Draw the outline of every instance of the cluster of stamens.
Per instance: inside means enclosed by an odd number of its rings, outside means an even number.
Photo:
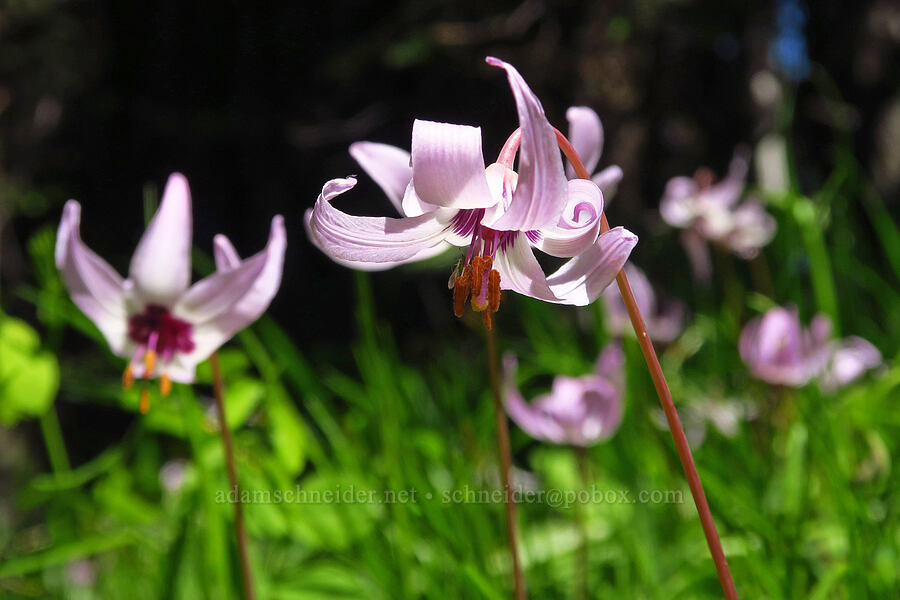
[[[488,330],[492,328],[492,321],[491,314],[498,311],[501,299],[500,280],[500,274],[497,270],[492,268],[494,262],[490,256],[475,256],[463,269],[461,274],[457,276],[453,284],[454,313],[458,317],[462,317],[465,311],[466,302],[471,298],[470,303],[473,310],[482,313],[485,326]]]
[[[160,374],[159,392],[164,398],[172,392],[172,381],[165,369],[176,352],[189,352],[194,349],[191,324],[175,317],[164,307],[149,304],[142,313],[132,316],[129,320],[128,336],[138,347],[134,359],[125,369],[122,380],[123,388],[127,390],[134,386],[135,378],[133,363],[143,363],[143,379],[148,380],[155,376],[159,356],[162,356],[163,370]],[[143,386],[140,395],[140,412],[145,413],[149,410],[150,392],[148,386]]]

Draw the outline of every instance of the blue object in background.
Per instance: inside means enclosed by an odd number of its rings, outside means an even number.
[[[776,35],[769,52],[770,64],[789,79],[795,82],[799,82],[808,78],[811,72],[811,64],[804,30],[807,18],[806,13],[799,0],[779,0],[776,10]]]

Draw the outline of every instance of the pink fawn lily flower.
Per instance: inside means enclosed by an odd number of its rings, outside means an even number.
[[[617,431],[623,417],[623,373],[624,357],[619,346],[609,346],[598,358],[594,374],[577,378],[562,376],[555,377],[550,393],[539,397],[530,404],[523,399],[515,382],[517,366],[517,359],[511,355],[504,356],[505,401],[508,414],[519,427],[534,438],[556,444],[565,444],[586,447],[608,439]]]
[[[637,242],[637,236],[620,227],[599,235],[604,196],[595,183],[582,180],[567,181],[553,128],[547,120],[541,104],[514,67],[493,57],[487,63],[505,69],[516,102],[521,134],[518,173],[512,169],[512,155],[485,168],[479,128],[419,120],[414,121],[409,167],[403,168],[404,151],[370,143],[351,146],[351,153],[379,184],[404,216],[400,218],[350,216],[331,205],[334,198],[356,186],[355,177],[327,181],[314,207],[305,213],[306,228],[310,241],[338,263],[361,269],[388,268],[434,255],[450,245],[469,248],[451,278],[455,313],[460,317],[470,296],[473,310],[484,311],[486,325],[490,326],[490,313],[498,310],[502,288],[550,302],[578,305],[590,304],[609,285]],[[535,258],[532,247],[556,257],[573,258],[548,278]]]
[[[65,206],[58,232],[55,256],[57,266],[75,304],[99,329],[114,354],[130,360],[123,377],[123,385],[128,389],[136,378],[160,377],[161,394],[168,395],[172,381],[188,383],[193,381],[196,367],[237,332],[257,319],[265,311],[280,285],[286,241],[283,219],[280,215],[273,218],[268,242],[264,250],[245,260],[241,260],[228,240],[219,234],[214,241],[217,272],[190,286],[192,233],[191,200],[187,179],[177,173],[170,176],[159,207],[137,247],[131,261],[128,278],[124,279],[109,265],[82,242],[80,235],[81,204],[71,199]],[[147,412],[149,397],[145,387],[141,396],[141,411]]]
[[[754,376],[769,383],[794,387],[802,387],[822,373],[829,359],[828,341],[831,327],[828,319],[821,315],[814,318],[808,330],[802,327],[796,310],[779,307],[775,307],[763,315],[751,320],[742,331],[739,342],[739,351],[742,359]]]
[[[670,342],[677,338],[683,328],[685,309],[683,303],[675,301],[658,304],[652,285],[643,272],[631,263],[627,263],[624,268],[640,311],[644,318],[648,333],[654,342]],[[630,318],[621,295],[617,289],[611,287],[603,292],[607,313],[607,327],[613,335],[621,336],[632,329]]]
[[[880,352],[873,344],[862,338],[855,336],[851,336],[833,344],[830,349],[830,358],[822,379],[823,387],[829,391],[834,391],[851,383],[859,378],[868,371],[882,365],[882,357]]]
[[[581,159],[587,171],[593,173],[600,159],[604,145],[604,131],[600,118],[594,110],[588,107],[574,106],[568,109],[566,115],[569,126],[569,140]],[[622,169],[618,166],[612,165],[592,175],[592,180],[602,191],[604,199],[607,203],[612,199],[623,176]],[[570,163],[566,165],[567,178],[572,179],[576,177],[574,169]]]
[[[753,258],[774,237],[776,226],[774,218],[766,212],[759,200],[750,199],[738,205],[745,186],[749,163],[748,152],[744,149],[737,149],[726,176],[722,181],[716,182],[712,172],[705,168],[698,169],[693,178],[681,176],[670,179],[660,203],[660,213],[664,221],[672,227],[685,230],[683,241],[695,273],[701,279],[708,279],[710,268],[709,252],[702,240],[718,244],[745,259]]]

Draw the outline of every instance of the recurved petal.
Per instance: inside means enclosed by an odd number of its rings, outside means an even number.
[[[569,139],[582,161],[588,173],[593,173],[601,157],[604,141],[604,133],[601,121],[596,112],[589,107],[573,106],[567,110],[566,117],[569,124]],[[567,164],[566,171],[569,179],[575,178],[575,172],[571,165]]]
[[[235,268],[240,265],[240,257],[236,250],[228,238],[222,234],[217,234],[213,239],[215,264],[218,271],[223,271]]]
[[[604,197],[604,201],[608,204],[616,194],[619,185],[624,175],[622,169],[616,165],[612,165],[602,170],[592,177],[592,181],[599,187]]]
[[[136,293],[145,301],[169,306],[189,287],[191,276],[191,261],[190,257],[192,233],[191,198],[187,180],[180,173],[174,173],[169,178],[159,207],[138,245],[131,262],[130,277],[134,283]]]
[[[412,169],[410,165],[410,154],[401,148],[385,144],[364,141],[351,144],[349,152],[370,177],[378,184],[401,215],[405,214],[401,204],[408,185],[412,178]]]
[[[540,229],[540,237],[534,245],[547,254],[558,257],[573,257],[585,251],[596,241],[600,229],[603,206],[603,197],[599,189],[592,181],[581,179],[573,179],[568,182],[568,201],[563,213],[556,224]]]
[[[56,265],[74,303],[100,330],[114,354],[121,355],[127,343],[127,318],[123,280],[105,261],[87,247],[80,238],[80,220],[81,208],[78,202],[71,200],[66,203],[57,236],[55,252]]]
[[[350,261],[339,259],[334,257],[330,257],[334,262],[340,265],[357,270],[374,272],[387,270],[401,265],[426,260],[439,255],[454,246],[446,242],[441,242],[433,247],[424,249],[417,254],[407,259],[389,262],[372,262]]]
[[[693,179],[682,176],[671,178],[666,186],[664,194],[660,202],[660,214],[664,221],[672,227],[681,228],[689,227],[697,217],[696,196],[699,190]]]
[[[625,357],[620,343],[612,343],[606,347],[599,355],[595,363],[595,372],[596,374],[609,380],[621,388],[624,382],[624,375],[623,370],[625,363]]]
[[[507,211],[490,226],[497,230],[514,230],[525,231],[538,229],[556,223],[565,206],[567,190],[565,173],[554,130],[548,121],[540,102],[514,67],[496,58],[487,57],[487,64],[505,69],[515,99],[521,132],[521,143],[518,155],[518,183]]]
[[[520,233],[510,245],[498,252],[494,261],[494,266],[500,274],[500,280],[501,288],[511,290],[526,296],[549,302],[559,303],[560,299],[555,296],[547,282],[547,278],[535,257],[525,234]]]
[[[703,192],[704,198],[711,203],[726,207],[730,207],[737,203],[740,198],[744,188],[749,165],[749,149],[740,146],[735,152],[726,175],[721,181]]]
[[[361,263],[360,268],[366,269],[365,263],[397,264],[410,259],[438,245],[444,240],[451,218],[457,211],[450,209],[440,209],[415,217],[396,218],[351,216],[333,207],[331,203],[334,198],[355,186],[355,178],[333,179],[326,183],[313,208],[306,211],[305,219],[306,230],[311,242],[331,258],[351,263]]]
[[[505,386],[504,401],[508,415],[521,429],[534,438],[555,443],[563,443],[565,439],[565,429],[549,415],[535,406],[527,403],[522,396],[516,384],[515,379],[517,361],[513,355],[505,355],[504,360],[504,380]]]
[[[199,305],[198,315],[203,308],[208,308],[206,319],[195,323],[193,332],[194,350],[182,357],[182,362],[190,368],[208,358],[210,354],[241,330],[257,320],[268,307],[277,292],[281,282],[286,244],[286,236],[283,218],[279,215],[273,218],[268,242],[264,250],[242,262],[241,266],[221,274],[238,273],[247,268],[246,273],[241,273],[238,281],[230,280],[234,288],[222,293],[234,300],[222,310],[219,306]],[[248,272],[254,274],[249,286],[244,282],[244,275]],[[234,289],[243,290],[242,294],[234,293]]]
[[[823,380],[826,388],[833,389],[847,385],[862,376],[865,372],[878,366],[882,363],[882,357],[880,351],[872,344],[863,338],[852,336],[843,340],[838,344],[833,353]]]
[[[413,127],[412,142],[412,179],[416,194],[421,201],[432,205],[460,209],[485,208],[495,204],[486,180],[480,128],[421,120],[416,120]]]
[[[587,305],[596,300],[615,278],[624,265],[638,240],[636,235],[621,227],[616,227],[600,235],[592,246],[586,251],[568,261],[546,279],[554,295],[558,297],[561,303],[579,306]]]

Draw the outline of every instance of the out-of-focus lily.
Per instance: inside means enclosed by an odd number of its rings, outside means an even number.
[[[857,336],[851,336],[832,344],[828,365],[822,379],[823,388],[832,391],[849,384],[859,378],[868,371],[882,365],[882,356],[879,350],[872,344],[866,340]]]
[[[681,176],[670,179],[660,203],[660,213],[664,221],[673,227],[685,230],[684,242],[696,274],[702,279],[708,278],[709,261],[703,240],[718,244],[745,259],[753,258],[774,236],[777,223],[758,200],[749,199],[738,205],[744,189],[749,164],[748,153],[745,149],[737,149],[725,178],[717,183],[710,169],[700,168],[692,178]]]
[[[623,374],[624,356],[619,346],[610,346],[598,357],[595,373],[578,378],[562,376],[555,377],[550,393],[539,397],[530,404],[523,399],[516,384],[517,359],[511,355],[504,356],[505,401],[508,414],[516,424],[532,437],[556,444],[566,444],[578,446],[589,446],[610,438],[619,427],[623,414]]]
[[[593,173],[601,156],[604,145],[604,132],[601,120],[595,111],[589,107],[573,106],[568,109],[566,115],[569,126],[569,140],[577,152],[588,172],[593,174],[591,179],[602,191],[605,203],[608,203],[616,193],[618,185],[624,174],[619,166],[613,165],[606,168],[597,173]],[[572,164],[567,164],[566,169],[567,176],[570,180],[576,177]]]
[[[644,319],[650,337],[656,342],[671,342],[680,334],[683,328],[685,309],[683,303],[676,301],[668,301],[659,305],[651,284],[643,272],[631,263],[627,263],[624,268],[637,304]],[[617,288],[609,287],[603,294],[608,316],[607,327],[613,335],[622,336],[627,331],[633,330],[626,306]]]
[[[739,342],[739,352],[744,362],[756,377],[769,383],[799,387],[820,376],[825,389],[834,389],[852,382],[868,370],[881,364],[881,354],[873,345],[861,338],[854,336],[834,341],[830,341],[831,325],[827,317],[821,315],[815,316],[807,330],[802,327],[796,310],[779,307],[775,307],[765,314],[750,321],[742,332]]]
[[[226,237],[219,235],[214,241],[217,272],[190,286],[192,230],[191,201],[187,180],[181,174],[173,174],[168,181],[159,207],[137,247],[131,261],[128,278],[124,279],[109,265],[82,242],[80,235],[81,204],[71,199],[65,206],[58,233],[55,257],[57,266],[74,302],[98,327],[113,353],[130,361],[123,376],[124,387],[130,387],[136,378],[160,377],[160,389],[164,396],[170,392],[172,381],[193,382],[196,366],[241,329],[253,322],[265,311],[280,285],[286,240],[283,217],[273,218],[268,242],[264,250],[242,261]],[[148,395],[145,387],[141,399],[141,411],[147,410]]]
[[[739,351],[742,359],[754,376],[769,383],[797,387],[801,387],[821,373],[827,363],[828,355],[826,347],[830,332],[830,324],[826,317],[818,316],[814,318],[808,329],[803,329],[796,309],[775,307],[763,315],[751,320],[742,331],[739,342]]]
[[[499,306],[501,288],[550,302],[579,305],[589,304],[610,284],[637,242],[637,236],[620,227],[599,235],[604,196],[595,183],[584,180],[567,181],[554,131],[535,95],[512,65],[490,57],[487,63],[505,69],[516,103],[521,132],[518,172],[512,170],[512,154],[485,168],[479,128],[419,120],[415,120],[408,166],[404,167],[405,152],[398,149],[369,143],[351,146],[351,152],[388,195],[404,218],[358,217],[341,212],[332,205],[333,199],[356,185],[354,177],[327,181],[314,207],[306,212],[305,223],[310,240],[332,259],[357,269],[382,269],[432,256],[450,245],[469,248],[451,277],[456,315],[461,315],[468,299],[475,311],[484,311],[487,325]],[[535,258],[532,247],[556,257],[574,257],[548,278]]]

